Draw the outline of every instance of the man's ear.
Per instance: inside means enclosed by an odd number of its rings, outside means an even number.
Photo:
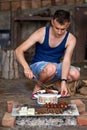
[[[51,21],[51,25],[53,26],[53,18]]]
[[[68,29],[71,23],[69,22],[67,27]]]

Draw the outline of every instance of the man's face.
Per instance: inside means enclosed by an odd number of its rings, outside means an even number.
[[[60,24],[58,21],[57,22],[55,18],[53,21],[52,19],[52,25],[54,33],[56,36],[57,37],[59,37],[63,35],[66,31],[70,24],[70,22],[65,22],[64,24]]]

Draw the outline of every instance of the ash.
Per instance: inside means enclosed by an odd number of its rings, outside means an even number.
[[[72,116],[71,117],[67,116],[65,117],[17,117],[16,119],[16,123],[15,121],[17,127],[18,126],[25,126],[29,127],[27,126],[32,127],[37,127],[35,126],[42,127],[57,126],[57,127],[64,126],[73,126],[77,125],[77,118]]]

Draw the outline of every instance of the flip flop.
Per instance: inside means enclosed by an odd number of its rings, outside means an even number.
[[[60,96],[66,98],[67,98],[71,96],[69,93],[65,96]],[[60,91],[57,93],[60,94],[62,92]]]
[[[72,95],[68,94],[65,96],[63,97],[67,98],[71,96]]]
[[[39,92],[40,91],[33,93],[31,97],[33,100],[37,99],[35,95],[37,95]]]

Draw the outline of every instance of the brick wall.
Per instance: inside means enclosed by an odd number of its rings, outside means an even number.
[[[63,5],[64,3],[67,9],[68,9],[68,6],[66,6],[67,5],[70,5],[71,8],[71,4],[79,3],[80,4],[84,2],[84,0],[13,0],[10,4],[9,0],[0,0],[0,10],[5,10],[4,12],[0,11],[0,29],[2,30],[6,29],[9,30],[10,28],[10,15],[9,11],[6,11],[10,9],[10,5],[11,6],[13,11],[15,12],[14,10],[21,8],[23,10],[22,13],[23,13],[25,9],[30,9],[34,8],[33,13],[33,14],[38,12],[41,13],[41,11],[39,11],[40,10],[42,10],[42,8],[39,7],[41,7],[45,7],[49,6],[51,7],[51,11],[53,13],[58,7],[58,5]],[[78,43],[75,50],[74,58],[72,58],[76,61],[80,61],[79,62],[84,60],[85,54],[85,45],[84,45],[86,42],[86,32],[85,34],[87,25],[87,23],[85,27],[84,25],[84,32],[83,29],[83,25],[85,24],[81,24],[79,25],[80,22],[78,22],[79,21],[87,21],[86,18],[86,14],[85,15],[85,20],[82,18],[79,19],[80,13],[79,16],[77,15],[75,19],[76,19],[77,19],[77,22],[76,24],[75,20],[73,21],[72,26],[73,24],[72,28],[72,32],[75,32],[75,34],[77,38],[77,43]],[[35,21],[28,23],[27,21],[26,25],[24,22],[24,24],[22,23],[23,27],[22,25],[23,30],[22,35],[22,40],[24,40],[28,37],[27,36],[31,34],[31,32],[32,32],[38,28],[43,25],[41,21],[41,23],[37,22],[33,22]],[[75,14],[74,14],[75,16],[76,12],[80,12],[82,11],[76,10]],[[32,12],[28,12],[31,10],[26,10],[28,11],[27,15],[28,14]],[[83,16],[84,13],[81,15]],[[15,41],[16,38],[13,40]],[[52,8],[51,5],[52,5],[53,5]],[[39,8],[41,9],[37,10],[39,9],[37,8]],[[55,7],[53,6],[55,5]],[[15,36],[16,37],[16,33]],[[86,13],[86,10],[85,12]],[[18,14],[17,15],[18,17]],[[15,44],[16,46],[16,43]],[[78,17],[78,19],[77,18]]]
[[[20,5],[21,9],[27,9],[31,8],[31,3],[32,5],[31,0],[21,0]]]
[[[40,8],[41,6],[41,0],[32,0],[31,3],[32,3],[31,8]]]
[[[37,8],[51,6],[55,5],[55,6],[59,5],[68,4],[73,4],[80,3],[80,4],[85,2],[85,0],[20,0],[22,1],[18,0],[15,0],[10,2],[9,0],[4,0],[6,1],[0,0],[0,8],[1,12],[3,10],[10,10],[10,6],[13,10],[18,10],[16,9],[21,8],[23,11],[24,9]]]

